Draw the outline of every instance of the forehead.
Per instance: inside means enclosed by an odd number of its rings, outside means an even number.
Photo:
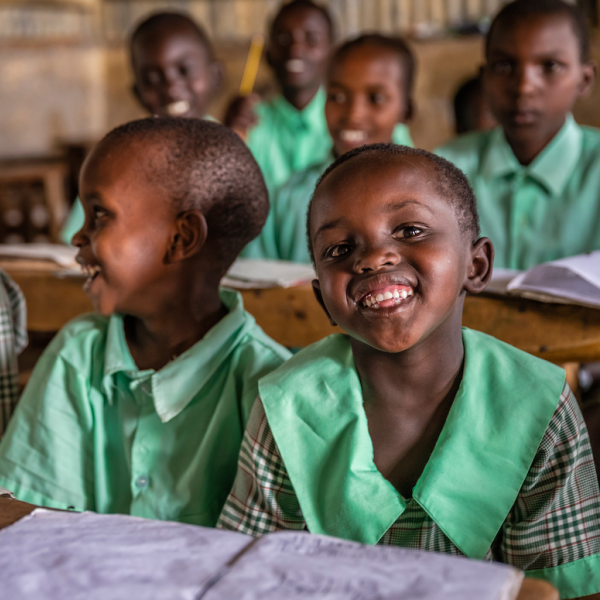
[[[307,6],[297,6],[284,9],[275,19],[272,30],[274,34],[283,33],[297,29],[303,29],[307,31],[325,31],[329,34],[329,24],[322,12],[318,9]]]
[[[374,45],[366,45],[351,49],[333,60],[329,72],[330,83],[342,82],[353,86],[374,83],[381,85],[397,86],[403,83],[405,75],[404,62],[398,54],[390,49]]]
[[[143,34],[136,39],[132,47],[133,61],[136,66],[142,67],[162,60],[166,61],[175,60],[183,54],[193,54],[197,56],[201,55],[207,61],[208,54],[205,44],[193,27],[183,24],[169,24],[162,27],[157,27]]]
[[[491,35],[488,46],[488,54],[496,53],[513,54],[524,52],[531,54],[558,53],[568,51],[579,53],[579,42],[571,19],[565,12],[549,15],[537,15],[529,19],[515,20],[503,20],[497,23],[492,29]]]

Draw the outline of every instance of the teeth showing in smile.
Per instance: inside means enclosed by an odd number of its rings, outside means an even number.
[[[305,64],[303,60],[299,59],[290,59],[285,63],[285,67],[288,72],[293,73],[302,73],[305,69]]]
[[[369,293],[362,298],[361,302],[364,307],[375,309],[392,307],[398,305],[409,297],[414,296],[414,291],[411,287],[394,285],[396,286],[390,286],[375,293]]]
[[[367,134],[365,131],[355,130],[344,130],[340,132],[340,137],[342,141],[352,143],[359,143],[367,140]]]
[[[89,280],[93,279],[101,271],[101,267],[98,265],[82,265],[82,270],[83,272]]]
[[[180,116],[188,112],[190,108],[190,103],[185,100],[179,100],[171,103],[165,106],[165,110],[168,115],[175,117]]]

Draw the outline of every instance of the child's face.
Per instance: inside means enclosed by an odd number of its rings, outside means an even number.
[[[163,116],[177,116],[203,118],[206,114],[213,89],[216,85],[215,65],[211,64],[206,49],[196,34],[188,28],[183,27],[167,26],[159,33],[142,38],[133,46],[133,61],[135,73],[135,91],[142,105],[152,114]]]
[[[392,141],[393,130],[397,123],[405,121],[408,114],[408,102],[405,92],[404,70],[398,56],[390,50],[374,46],[365,46],[351,51],[342,58],[337,60],[331,65],[327,87],[327,99],[325,111],[328,127],[334,143],[334,149],[338,156],[362,145],[381,142],[388,143]]]
[[[295,7],[284,11],[277,19],[273,29],[268,50],[268,59],[278,81],[283,88],[296,89],[306,89],[320,85],[324,79],[331,46],[329,25],[321,13],[317,10],[306,7]]]
[[[594,65],[581,63],[579,43],[569,19],[560,15],[538,17],[508,27],[500,23],[493,31],[484,73],[484,81],[490,106],[494,115],[510,137],[518,139],[530,136],[544,136],[551,139],[563,124],[566,114],[570,112],[576,100],[590,90],[594,77]]]
[[[84,164],[80,179],[80,196],[85,213],[85,224],[71,242],[79,248],[77,260],[88,272],[89,277],[84,288],[92,300],[96,311],[104,315],[120,313],[143,317],[152,314],[164,295],[165,275],[169,267],[165,263],[165,257],[174,233],[175,215],[159,182],[149,180],[148,167],[159,154],[137,144],[126,144],[110,148],[107,153],[101,143],[92,152]]]
[[[310,228],[318,280],[315,286],[331,319],[352,337],[380,351],[398,353],[418,344],[446,322],[461,323],[462,305],[459,299],[465,287],[473,246],[468,235],[461,231],[453,206],[439,192],[435,184],[436,174],[425,159],[418,157],[387,157],[360,163],[355,158],[337,168],[317,190],[311,212]]]

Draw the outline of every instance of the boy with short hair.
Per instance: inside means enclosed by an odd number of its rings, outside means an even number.
[[[367,34],[346,42],[333,54],[328,72],[325,114],[333,145],[328,156],[322,161],[292,175],[289,180],[272,195],[270,216],[258,239],[263,242],[267,258],[307,263],[311,262],[306,241],[306,214],[311,195],[320,176],[336,158],[357,147],[367,144],[390,142],[409,146],[413,146],[407,124],[413,113],[412,91],[415,72],[415,59],[409,47],[401,38],[384,36],[379,34]]]
[[[516,0],[502,9],[493,21],[486,39],[486,62],[483,72],[487,98],[500,127],[490,132],[471,133],[458,138],[436,151],[466,172],[477,197],[483,233],[493,240],[496,250],[496,267],[526,269],[543,262],[600,249],[600,130],[577,125],[570,113],[576,100],[588,94],[595,79],[595,66],[590,58],[589,40],[584,17],[575,5],[556,0]]]
[[[244,309],[239,293],[218,287],[221,279],[246,243],[259,233],[268,212],[268,196],[260,171],[245,144],[230,129],[204,120],[167,118],[135,120],[112,131],[97,145],[85,161],[79,183],[86,221],[72,241],[79,249],[77,260],[88,275],[85,288],[99,314],[84,315],[65,326],[40,358],[0,447],[0,485],[12,490],[20,500],[49,507],[116,513],[214,526],[233,480],[244,426],[257,392],[258,380],[285,361],[290,353],[267,337]]]
[[[130,40],[130,57],[135,80],[133,90],[135,96],[143,107],[152,115],[208,118],[207,113],[212,97],[221,85],[223,76],[222,66],[216,59],[212,44],[206,32],[188,15],[175,12],[160,12],[147,17],[135,29]],[[61,233],[61,239],[69,245],[73,236],[82,226],[85,216],[80,202],[77,198]]]
[[[333,335],[305,349],[259,383],[260,394],[247,425],[235,482],[217,526],[258,536],[279,529],[302,529],[371,544],[390,544],[510,563],[554,584],[565,599],[600,593],[600,494],[585,424],[561,369],[481,333],[461,328],[464,295],[483,291],[492,276],[493,248],[489,238],[480,238],[475,197],[464,175],[453,164],[427,152],[389,144],[362,147],[338,158],[318,182],[308,213],[307,232],[316,270],[315,293],[332,323],[340,326],[347,335]]]

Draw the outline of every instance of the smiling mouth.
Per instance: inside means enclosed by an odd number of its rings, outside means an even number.
[[[81,265],[82,272],[87,278],[85,285],[87,286],[98,276],[102,269],[99,265]]]
[[[174,117],[182,116],[190,110],[190,103],[185,100],[179,100],[166,105],[164,108],[165,111],[169,116]]]
[[[414,295],[414,288],[402,285],[392,285],[381,289],[373,290],[361,298],[360,303],[363,307],[377,310],[381,308],[390,308],[401,304]]]
[[[298,59],[290,59],[285,63],[285,67],[288,72],[296,74],[304,72],[305,68],[305,61]]]
[[[357,130],[342,130],[339,135],[340,139],[344,142],[349,143],[359,143],[367,141],[368,136],[365,131]]]

